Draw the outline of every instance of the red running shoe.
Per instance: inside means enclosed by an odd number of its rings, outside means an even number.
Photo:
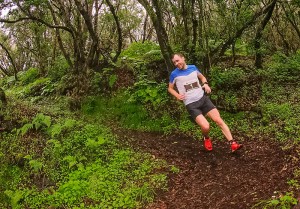
[[[241,147],[242,149],[242,144],[238,144],[237,142],[233,141],[231,144],[231,151],[234,152],[240,149]]]
[[[210,139],[210,138],[205,139],[204,137],[204,146],[206,150],[211,151],[212,151],[213,147],[212,148],[212,143]]]

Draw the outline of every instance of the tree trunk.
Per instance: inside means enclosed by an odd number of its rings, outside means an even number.
[[[189,2],[186,0],[181,0],[182,13],[182,17],[184,29],[184,36],[182,38],[182,46],[184,51],[188,51],[190,33],[189,26],[188,21],[189,23],[188,9],[189,11]]]
[[[143,27],[142,44],[143,43],[146,41],[146,36],[147,32],[146,34],[147,30],[148,16],[148,14],[146,14],[146,16],[144,20]]]
[[[230,65],[234,66],[236,61],[236,57],[235,48],[235,40],[232,44],[232,64]]]
[[[167,33],[163,24],[163,20],[162,13],[158,0],[152,0],[153,8],[148,1],[149,0],[138,0],[138,1],[145,9],[150,17],[150,18],[153,23],[154,27],[156,31],[158,41],[167,69],[168,72],[171,72],[173,70],[174,66],[171,59],[172,57],[173,51],[170,46],[168,38]]]
[[[0,89],[0,100],[4,106],[5,105],[7,104],[7,101],[5,93],[3,89],[1,87]]]
[[[260,24],[257,30],[254,41],[254,47],[256,52],[255,57],[255,67],[258,68],[262,68],[262,62],[263,64],[262,57],[262,52],[260,51],[261,45],[261,40],[263,31],[265,27],[271,18],[273,12],[276,4],[277,0],[273,0],[267,12],[267,13]]]
[[[113,16],[117,27],[118,37],[118,48],[115,55],[112,60],[114,62],[116,62],[118,58],[121,53],[123,41],[121,25],[119,19],[117,15],[114,7],[110,1],[108,0],[106,0],[107,3]]]
[[[195,53],[196,53],[197,36],[198,32],[197,34],[198,28],[198,22],[196,18],[195,13],[193,8],[195,7],[195,0],[192,0],[191,2],[192,6],[191,4],[192,12],[191,10],[192,20],[192,45],[190,50],[190,54],[192,63],[196,63],[197,62],[197,58]]]
[[[18,72],[16,67],[15,62],[10,53],[8,49],[1,43],[0,44],[0,45],[6,53],[8,58],[10,61],[12,65],[13,70],[15,79],[16,81],[18,80],[17,73]]]
[[[253,25],[260,16],[268,12],[272,6],[273,2],[270,3],[270,4],[266,6],[263,10],[257,12],[242,26],[236,30],[235,34],[231,37],[230,37],[223,43],[222,43],[212,50],[211,53],[213,55],[217,54],[219,56],[216,56],[212,57],[212,63],[215,63],[216,58],[221,57],[225,54],[225,52],[236,40],[236,39],[240,38],[246,29]]]
[[[300,38],[300,30],[297,24],[297,21],[295,15],[294,16],[293,12],[288,13],[285,7],[284,3],[282,3],[283,5],[282,4],[282,9],[284,10],[287,20],[288,20],[295,30],[299,38]],[[287,5],[290,9],[289,3],[286,3],[286,7]],[[299,13],[298,14],[299,16]]]

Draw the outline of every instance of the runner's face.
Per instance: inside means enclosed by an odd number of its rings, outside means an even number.
[[[177,68],[182,69],[186,69],[186,63],[184,57],[182,57],[178,55],[174,55],[173,59],[172,60],[173,63]]]

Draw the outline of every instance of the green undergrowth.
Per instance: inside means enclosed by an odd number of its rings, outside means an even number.
[[[79,118],[63,117],[56,118],[52,111],[51,116],[44,113],[31,113],[29,110],[27,120],[19,121],[17,127],[9,132],[2,133],[0,144],[0,208],[139,208],[153,201],[156,191],[166,189],[167,173],[172,171],[172,167],[170,167],[162,160],[153,159],[150,154],[137,152],[128,147],[121,146],[118,141],[105,126],[98,123],[90,123]]]
[[[129,147],[122,147],[107,127],[111,125],[133,130],[160,132],[164,134],[183,133],[197,140],[202,138],[200,128],[191,121],[182,102],[175,100],[167,91],[167,81],[158,82],[148,76],[143,57],[136,57],[134,48],[131,52],[125,53],[122,62],[128,62],[134,70],[134,85],[123,89],[113,90],[112,86],[117,83],[118,74],[110,77],[107,91],[101,91],[104,95],[94,94],[85,98],[80,111],[73,114],[68,110],[69,98],[59,96],[64,83],[57,81],[65,71],[51,77],[39,77],[36,69],[32,68],[25,73],[19,73],[20,80],[15,82],[13,77],[0,81],[8,96],[9,105],[4,108],[1,104],[0,115],[6,123],[10,131],[2,133],[0,144],[0,207],[5,208],[139,208],[152,201],[156,191],[166,188],[167,172],[178,172],[177,168],[168,166],[165,162],[154,159],[149,154],[133,152]],[[284,142],[298,143],[300,139],[299,117],[300,109],[299,100],[300,94],[298,85],[300,65],[300,52],[290,58],[280,54],[274,56],[264,69],[254,69],[238,67],[227,68],[213,67],[207,76],[212,90],[210,97],[219,109],[222,117],[231,129],[234,137],[241,141],[266,139]],[[294,204],[292,192],[280,197],[262,202],[265,206],[276,206]],[[224,136],[216,124],[208,119],[211,125],[211,138],[223,140]],[[161,59],[154,46],[149,46],[152,51],[149,55],[154,59]],[[25,102],[19,100],[25,100],[29,103],[24,107]]]
[[[191,136],[191,138],[202,139],[201,129],[193,122],[191,120],[186,112],[185,108],[181,103],[177,102],[171,103],[174,106],[166,105],[157,109],[152,109],[148,106],[131,100],[127,91],[124,92],[120,92],[113,97],[108,98],[106,97],[91,97],[86,100],[82,108],[83,112],[91,117],[104,122],[111,121],[118,126],[122,126],[124,128],[145,131],[161,132],[163,134],[170,134],[179,132]],[[242,112],[233,114],[234,113],[225,112],[221,111],[222,116],[229,126],[232,126],[236,132],[242,132],[251,136],[250,127],[247,118],[247,114]],[[220,129],[213,123],[211,123],[212,128],[211,132],[211,136],[217,139],[225,139]],[[171,114],[177,114],[177,117]]]
[[[299,104],[300,92],[297,82],[299,79],[299,72],[300,54],[299,52],[289,58],[281,54],[277,54],[273,56],[264,69],[256,69],[237,67],[223,68],[217,67],[213,67],[208,76],[210,85],[212,89],[211,99],[219,109],[222,117],[229,126],[234,135],[243,140],[257,139],[257,135],[261,139],[268,139],[277,140],[281,142],[288,140],[296,143],[300,141],[300,129],[297,123],[299,119],[300,108]],[[192,122],[187,114],[184,106],[180,101],[176,101],[167,91],[167,80],[160,83],[150,80],[146,77],[140,76],[133,86],[124,90],[119,90],[109,97],[88,97],[82,108],[85,113],[96,115],[100,118],[113,120],[123,127],[137,130],[158,131],[166,134],[180,132],[195,138],[201,138],[201,132],[199,128]],[[218,139],[225,139],[219,128],[213,123],[211,123],[211,136]]]

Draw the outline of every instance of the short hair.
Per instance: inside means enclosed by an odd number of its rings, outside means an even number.
[[[174,53],[172,56],[172,60],[176,54],[177,55],[184,58],[185,56],[181,53]]]

